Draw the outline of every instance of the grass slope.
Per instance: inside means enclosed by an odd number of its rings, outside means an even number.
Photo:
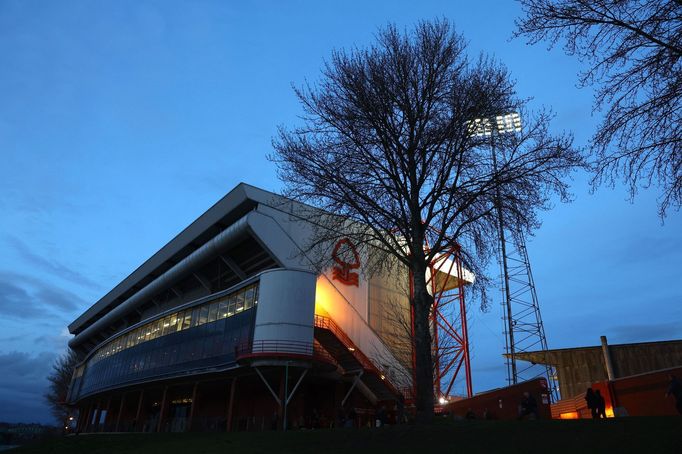
[[[557,421],[440,421],[428,426],[405,426],[376,429],[299,431],[286,433],[266,432],[208,434],[204,433],[172,434],[102,434],[71,436],[7,451],[12,454],[46,453],[55,454],[157,453],[162,454],[256,453],[314,453],[318,454],[345,453],[409,453],[424,454],[438,450],[447,453],[573,453],[644,452],[648,454],[661,453],[682,453],[682,418],[670,417],[650,418],[627,418],[596,421],[587,420]]]

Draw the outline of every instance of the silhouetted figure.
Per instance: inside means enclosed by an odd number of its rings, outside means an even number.
[[[337,418],[335,422],[336,427],[337,427],[341,428],[345,426],[346,414],[345,410],[344,409],[340,407],[337,412]]]
[[[378,411],[376,417],[378,422],[377,427],[382,427],[386,425],[387,423],[387,413],[386,408],[383,404]]]
[[[348,413],[348,417],[346,421],[345,427],[348,428],[354,428],[355,426],[355,421],[357,417],[357,412],[356,414],[355,408],[351,407],[350,411]]]
[[[530,419],[537,419],[538,416],[537,411],[537,402],[533,396],[527,391],[523,393],[523,398],[521,402],[519,415],[519,419],[525,419],[527,416]]]
[[[667,390],[665,396],[668,397],[672,395],[675,399],[676,403],[676,408],[679,414],[682,415],[682,384],[673,374],[669,374],[669,385]]]
[[[466,413],[465,415],[465,419],[467,419],[471,420],[476,419],[476,416],[472,408],[469,408]]]
[[[483,418],[484,420],[488,420],[492,419],[492,417],[487,407],[483,409]]]
[[[320,428],[320,417],[317,411],[317,409],[313,408],[311,420],[311,427],[312,429],[316,429]]]
[[[588,388],[586,393],[585,398],[587,405],[587,407],[590,411],[593,419],[599,419],[598,408],[598,403],[596,395],[592,388]]]
[[[606,405],[605,400],[598,389],[595,392],[595,396],[597,404],[597,411],[598,415],[597,417],[601,419],[601,418],[605,419],[606,418],[605,409]]]
[[[401,424],[405,422],[404,419],[405,415],[404,410],[404,399],[401,394],[398,399],[396,406],[397,419],[396,422],[397,424]]]

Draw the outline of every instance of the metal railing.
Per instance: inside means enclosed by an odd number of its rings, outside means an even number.
[[[405,397],[403,393],[398,390],[388,379],[386,373],[378,368],[370,358],[366,356],[348,336],[331,318],[320,315],[314,315],[314,327],[322,329],[326,329],[333,333],[342,344],[347,348],[349,353],[358,361],[365,371],[372,373],[381,379],[386,387],[394,394],[401,394]]]
[[[319,344],[300,341],[284,340],[255,340],[253,341],[240,344],[235,347],[235,355],[238,360],[242,359],[258,357],[294,357],[302,359],[309,359],[327,362],[337,365],[336,360],[325,350]]]

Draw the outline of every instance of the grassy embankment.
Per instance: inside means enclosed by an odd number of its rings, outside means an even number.
[[[313,453],[320,454],[343,453],[410,453],[423,454],[439,451],[446,453],[495,453],[499,452],[522,453],[620,453],[641,452],[649,454],[662,453],[682,453],[682,417],[657,417],[653,418],[627,418],[596,421],[587,420],[557,421],[440,421],[428,426],[405,426],[376,429],[299,431],[285,433],[267,432],[203,434],[199,433],[177,434],[103,434],[71,436],[19,448],[8,452],[14,454],[45,453],[54,454],[156,453],[167,454],[252,453]]]

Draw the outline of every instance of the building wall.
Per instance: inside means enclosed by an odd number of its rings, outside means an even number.
[[[562,398],[568,398],[584,394],[586,389],[596,382],[604,381],[608,379],[603,353],[601,347],[587,347],[581,348],[549,351],[536,358],[536,362],[547,363],[555,365],[557,369],[559,385]],[[609,350],[614,371],[615,379],[651,372],[658,370],[682,366],[682,341],[651,342],[649,343],[609,345]]]
[[[370,326],[386,344],[406,369],[412,369],[411,313],[409,299],[409,274],[405,266],[397,265],[390,270],[374,275],[369,279],[368,292],[368,318]]]

